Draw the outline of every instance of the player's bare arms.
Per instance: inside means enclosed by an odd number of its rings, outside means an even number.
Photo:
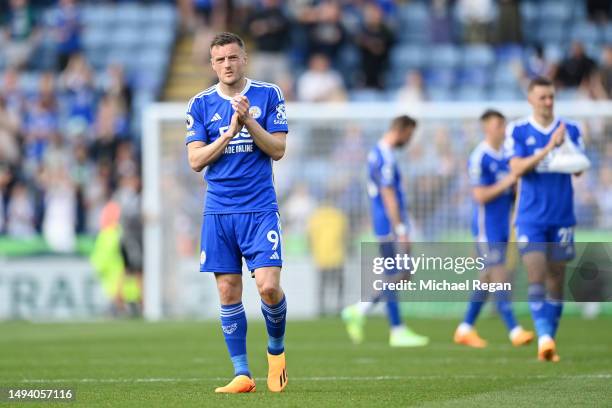
[[[563,122],[559,126],[551,136],[549,141],[544,148],[531,156],[522,158],[520,157],[513,157],[510,161],[510,167],[512,172],[516,177],[520,177],[534,169],[544,158],[552,150],[563,143],[566,128]]]
[[[209,144],[199,141],[192,142],[187,145],[189,165],[196,172],[202,171],[205,167],[214,162],[220,157],[231,140],[240,131],[241,127],[237,112],[232,115],[229,129],[213,142]]]

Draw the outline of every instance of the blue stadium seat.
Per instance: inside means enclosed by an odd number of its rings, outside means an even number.
[[[110,51],[106,58],[105,64],[119,64],[123,66],[127,71],[131,71],[137,67],[135,58],[134,57],[134,51],[126,48],[115,48]]]
[[[37,92],[39,87],[40,79],[40,74],[36,72],[30,71],[25,71],[20,74],[18,85],[21,90],[27,94],[32,94]]]
[[[107,29],[103,27],[99,26],[90,26],[85,29],[82,39],[84,48],[87,50],[92,49],[99,49],[107,47],[110,45],[109,33]]]
[[[498,46],[495,50],[496,59],[497,63],[505,63],[511,61],[518,60],[522,60],[524,56],[524,50],[522,46],[518,44],[507,44],[509,45]]]
[[[385,102],[385,94],[379,91],[370,89],[361,89],[359,90],[354,90],[349,92],[349,100],[355,102]]]
[[[443,87],[428,87],[426,90],[427,99],[434,101],[452,101],[453,97],[452,93],[449,88]]]
[[[549,43],[553,42],[560,43],[565,41],[567,31],[567,27],[564,23],[558,22],[550,22],[552,23],[541,24],[538,29],[536,34],[537,40],[541,43]]]
[[[429,40],[429,32],[428,28],[429,22],[429,12],[425,4],[416,2],[412,2],[407,4],[398,5],[398,20],[400,29],[398,33],[401,40],[407,42],[425,42]]]
[[[540,9],[537,4],[533,1],[520,1],[519,9],[522,21],[525,24],[532,24],[539,18],[540,14]]]
[[[612,44],[612,22],[611,22],[604,26],[603,31],[603,41],[608,44]]]
[[[520,100],[524,99],[524,96],[520,89],[516,87],[509,86],[497,86],[493,88],[489,94],[489,99],[496,101],[509,101]]]
[[[516,86],[518,82],[515,74],[512,70],[509,65],[505,64],[498,64],[494,69],[492,77],[491,82],[497,86],[504,87],[512,87]]]
[[[579,41],[585,44],[592,43],[596,43],[600,41],[601,37],[600,33],[597,26],[595,24],[587,22],[581,22],[576,24],[575,24],[571,31],[570,37],[572,41]]]
[[[429,49],[427,54],[429,57],[428,66],[434,68],[454,68],[458,66],[460,62],[461,58],[460,54],[456,46],[451,44],[445,44],[443,45],[439,45],[433,46]]]
[[[491,77],[490,70],[484,68],[477,67],[473,68],[466,68],[462,69],[458,72],[457,79],[457,83],[463,86],[480,87],[480,88],[488,86],[491,81]]]
[[[144,35],[141,35],[141,43],[145,46],[150,46],[163,48],[167,51],[173,43],[174,37],[174,33],[171,27],[151,27],[145,31]]]
[[[563,23],[569,20],[572,14],[572,10],[573,6],[570,2],[558,1],[553,1],[549,0],[544,2],[540,5],[539,13],[541,24],[555,21],[553,22]]]
[[[565,100],[570,101],[575,100],[579,98],[579,93],[577,89],[575,88],[564,88],[557,90],[555,94],[556,99],[561,100]]]
[[[142,31],[137,27],[127,24],[121,24],[120,27],[109,34],[112,48],[117,50],[117,48],[135,50],[141,45],[143,40],[147,39],[148,41],[149,31],[144,36]]]
[[[85,27],[109,27],[114,25],[116,21],[116,16],[115,7],[111,5],[87,5],[82,7],[82,15],[83,23]]]
[[[561,61],[565,56],[564,48],[560,44],[556,43],[549,43],[544,46],[544,58],[550,62],[555,63]]]
[[[487,99],[486,92],[484,88],[472,86],[462,86],[456,91],[454,95],[454,99],[460,101],[482,101]]]
[[[399,45],[394,47],[391,51],[390,59],[391,65],[394,70],[402,70],[406,71],[411,69],[420,68],[424,66],[425,61],[424,57],[425,53],[423,48],[415,45]]]
[[[425,84],[429,87],[440,87],[449,88],[453,86],[455,82],[456,78],[455,71],[452,69],[448,69],[439,68],[435,69],[429,69],[425,71],[423,77]]]
[[[495,61],[495,55],[491,46],[485,45],[469,45],[464,47],[462,52],[463,58],[463,67],[481,67],[485,68],[491,66]]]
[[[169,4],[160,3],[150,6],[148,14],[148,20],[152,26],[157,26],[164,25],[167,27],[173,26],[177,19],[177,15],[176,8]]]
[[[146,22],[146,8],[136,3],[127,3],[123,4],[117,4],[117,14],[116,19],[118,24],[124,27],[128,25],[134,27],[136,27]]]
[[[85,53],[87,60],[92,67],[97,70],[103,69],[106,65],[107,61],[107,50],[103,48],[95,49],[85,49]]]
[[[140,71],[145,71],[155,69],[165,70],[167,68],[169,61],[168,54],[163,50],[155,47],[142,50],[136,58],[136,65]]]

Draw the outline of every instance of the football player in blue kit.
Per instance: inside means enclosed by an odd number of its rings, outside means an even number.
[[[393,258],[396,254],[404,251],[409,245],[407,203],[402,185],[402,176],[394,152],[408,144],[417,125],[414,119],[406,115],[395,117],[388,130],[368,154],[368,194],[370,198],[373,229],[380,244],[380,255],[387,258]],[[354,304],[343,309],[342,314],[349,336],[356,345],[364,340],[363,328],[366,316],[379,301],[385,301],[390,329],[389,343],[391,347],[415,347],[424,346],[429,343],[429,339],[414,332],[402,322],[399,305],[396,295],[393,291],[384,291],[372,297],[371,301]],[[400,275],[399,271],[390,271],[387,276],[389,280],[399,279]]]
[[[503,153],[506,119],[499,111],[487,110],[481,116],[480,120],[485,138],[471,153],[468,164],[468,169],[474,204],[472,218],[472,233],[476,242],[478,256],[485,258],[485,267],[479,279],[484,282],[509,282],[509,275],[505,265],[510,229],[511,210],[514,197],[514,188],[517,178],[509,170],[508,160]],[[455,343],[477,348],[486,347],[487,342],[479,336],[474,326],[481,309],[489,294],[487,290],[474,290],[463,320],[456,330],[454,336]],[[534,336],[533,332],[524,330],[517,322],[513,312],[510,291],[499,290],[494,293],[497,310],[507,328],[510,340],[515,347],[530,343]]]
[[[204,179],[208,182],[201,237],[200,271],[214,274],[221,303],[220,312],[221,327],[234,369],[234,378],[230,383],[214,391],[221,393],[243,393],[255,391],[255,383],[248,364],[246,347],[247,321],[242,302],[242,257],[253,276],[261,298],[261,309],[264,316],[268,334],[268,387],[273,393],[282,391],[287,383],[284,343],[286,319],[286,298],[279,284],[282,263],[280,219],[273,179],[272,162],[283,158],[288,130],[284,98],[278,86],[249,79],[243,75],[248,59],[242,39],[231,33],[220,33],[215,36],[210,45],[211,65],[218,78],[218,83],[194,96],[189,102],[187,110],[187,131],[186,140],[189,164],[194,171],[199,172],[206,168]]]
[[[573,205],[572,175],[552,171],[548,168],[553,150],[562,144],[566,136],[579,149],[584,150],[580,129],[576,123],[555,116],[554,111],[555,90],[552,82],[545,78],[535,78],[528,86],[528,101],[532,108],[532,116],[510,123],[507,128],[506,149],[510,159],[511,171],[520,178],[515,219],[516,234],[519,247],[528,275],[528,299],[538,338],[538,360],[559,362],[555,338],[563,308],[563,287],[566,262],[574,258],[574,228],[576,221]]]

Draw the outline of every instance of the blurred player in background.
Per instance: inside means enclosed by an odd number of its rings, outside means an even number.
[[[401,174],[394,155],[394,150],[398,150],[409,143],[417,124],[413,118],[403,115],[393,119],[389,129],[370,152],[368,156],[368,191],[371,201],[371,209],[374,232],[380,243],[380,252],[383,257],[395,257],[396,253],[407,251],[409,245],[407,204],[403,190]],[[391,291],[384,291],[367,302],[362,302],[346,307],[342,313],[342,317],[346,324],[349,336],[354,343],[361,343],[363,339],[363,328],[367,313],[371,311],[374,305],[382,300],[386,300],[387,314],[390,326],[390,346],[395,347],[408,347],[423,346],[429,343],[429,338],[414,333],[401,320],[399,305],[395,293]],[[397,279],[397,273],[387,277],[391,279]],[[402,278],[409,279],[409,275]]]
[[[505,265],[510,229],[510,221],[516,176],[509,172],[508,160],[503,153],[506,119],[500,112],[493,110],[486,110],[480,118],[485,138],[470,155],[468,166],[474,204],[472,220],[472,232],[475,239],[478,255],[486,259],[486,266],[479,279],[484,282],[508,282],[510,277]],[[455,332],[453,342],[482,349],[488,343],[479,336],[474,326],[483,305],[488,295],[488,290],[475,290],[472,295],[464,319]],[[534,332],[526,331],[517,323],[512,309],[511,292],[500,290],[495,292],[496,308],[508,330],[510,339],[514,347],[527,344],[533,340]]]
[[[286,300],[280,285],[280,273],[282,265],[280,216],[273,182],[272,161],[281,159],[284,154],[288,129],[283,95],[276,85],[248,79],[244,75],[247,62],[247,56],[242,39],[231,33],[219,33],[210,44],[211,64],[220,82],[190,99],[187,111],[187,130],[186,141],[190,166],[198,173],[207,167],[205,178],[208,184],[201,237],[200,272],[214,272],[221,304],[221,326],[234,368],[235,377],[229,384],[214,391],[221,393],[241,393],[255,391],[255,384],[248,365],[246,345],[247,321],[242,302],[242,260],[243,256],[255,282],[262,300],[261,306],[268,333],[268,388],[274,392],[281,392],[287,384],[285,364],[284,341],[286,318]]]
[[[559,362],[555,339],[563,307],[563,286],[566,262],[574,258],[574,227],[576,223],[573,205],[573,191],[571,174],[552,172],[548,169],[552,151],[564,142],[564,137],[569,137],[576,146],[583,149],[581,133],[576,123],[554,116],[555,89],[551,81],[544,78],[535,78],[528,86],[528,101],[532,108],[532,116],[509,124],[507,131],[506,145],[510,160],[511,171],[520,178],[515,219],[516,233],[523,261],[528,272],[528,299],[538,337],[538,359],[545,361]]]

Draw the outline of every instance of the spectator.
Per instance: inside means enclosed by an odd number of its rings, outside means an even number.
[[[24,127],[25,135],[25,157],[28,162],[30,175],[36,171],[35,165],[41,162],[47,146],[51,139],[59,130],[59,121],[58,102],[55,95],[54,88],[54,80],[52,74],[47,74],[42,76],[39,85],[39,94],[30,105],[27,114]]]
[[[14,186],[8,203],[7,214],[7,229],[8,235],[17,238],[31,238],[36,234],[35,223],[35,211],[32,197],[27,187],[23,182],[19,181]]]
[[[18,142],[19,140],[20,117],[7,109],[6,102],[2,96],[0,96],[0,163],[5,163],[11,165],[17,165],[20,159],[20,150]]]
[[[308,219],[316,208],[316,202],[312,196],[308,188],[308,185],[304,183],[296,184],[296,185],[285,203],[285,208],[286,230],[296,234],[304,234],[306,231],[306,225],[304,221]]]
[[[95,124],[95,139],[90,149],[91,157],[98,162],[104,161],[110,163],[114,161],[118,143],[117,132],[117,114],[116,105],[110,100],[106,98],[106,101],[100,104],[98,108]]]
[[[81,54],[75,54],[70,58],[67,66],[60,76],[60,85],[67,101],[68,109],[68,121],[80,120],[88,125],[93,125],[96,101],[96,96],[93,84],[93,73],[85,57]]]
[[[102,85],[102,90],[107,96],[111,96],[116,99],[117,103],[119,104],[120,110],[127,113],[132,112],[133,90],[126,80],[123,66],[116,64],[110,64],[107,69],[105,79]]]
[[[316,208],[308,220],[307,229],[310,249],[319,274],[318,296],[319,300],[319,314],[324,315],[330,313],[338,314],[344,305],[344,293],[343,289],[344,273],[344,266],[346,255],[346,249],[348,245],[349,220],[343,212],[330,203]],[[330,302],[330,297],[334,302]]]
[[[490,36],[491,26],[496,17],[496,9],[493,0],[457,0],[457,11],[458,17],[464,28],[464,41],[474,43],[480,43],[487,42]]]
[[[288,60],[285,53],[288,43],[289,35],[290,21],[282,9],[280,0],[263,0],[262,5],[250,18],[247,25],[249,32],[255,43],[257,51],[250,57],[250,65],[253,77],[270,82],[275,81],[279,78],[287,77],[289,72]]]
[[[609,99],[612,99],[612,45],[607,45],[604,49],[602,53],[601,65],[600,65],[598,74],[599,76],[602,89],[602,94]]]
[[[433,43],[450,43],[452,40],[452,31],[453,21],[451,17],[451,12],[449,4],[449,0],[432,0],[430,7],[430,37]]]
[[[75,0],[59,0],[58,7],[54,10],[52,26],[57,49],[57,59],[56,70],[63,71],[66,67],[70,58],[75,54],[81,51],[81,41],[80,37],[81,29],[80,13]]]
[[[356,36],[355,41],[361,52],[361,59],[362,63],[365,87],[383,89],[384,87],[383,74],[387,71],[389,56],[389,52],[393,42],[393,34],[389,28],[385,23],[383,13],[379,6],[374,3],[366,3],[364,10],[364,22],[363,26]]]
[[[519,0],[499,0],[499,18],[496,27],[496,42],[503,44],[513,43],[518,44],[522,42],[521,18],[519,10]]]
[[[70,253],[74,251],[76,242],[75,230],[76,202],[76,194],[74,185],[69,176],[66,165],[59,166],[46,170],[45,177],[45,211],[43,221],[43,235],[47,243],[52,250],[56,252]]]
[[[525,68],[524,73],[528,82],[530,80],[539,77],[549,77],[553,71],[554,67],[550,62],[545,59],[543,47],[540,45],[536,45],[532,53],[531,51],[525,61]]]
[[[558,68],[555,76],[555,80],[560,87],[577,87],[583,83],[589,81],[596,68],[596,64],[595,61],[586,55],[583,45],[579,41],[572,44],[569,57],[561,62]]]
[[[25,66],[28,62],[32,53],[38,44],[40,37],[39,31],[32,7],[29,5],[28,0],[10,0],[9,11],[2,23],[4,27],[3,30],[4,43],[3,47],[7,65],[11,67],[21,68]]]
[[[307,33],[307,52],[309,57],[315,54],[324,54],[334,63],[338,52],[345,41],[346,37],[345,30],[341,22],[341,9],[338,3],[332,0],[324,0],[314,8],[305,8],[303,13],[300,16],[300,21],[305,25]]]
[[[109,162],[103,162],[98,164],[95,170],[95,174],[84,187],[84,197],[86,212],[86,229],[88,233],[94,233],[98,231],[100,218],[103,210],[111,194],[111,180],[112,170]]]
[[[9,186],[12,182],[13,178],[12,172],[10,166],[6,163],[0,158],[0,235],[5,234],[6,230],[6,212],[9,194]]]
[[[611,14],[611,6],[609,0],[586,0],[587,13],[590,19],[598,23],[605,24],[610,18]]]
[[[26,99],[24,93],[19,87],[19,81],[20,75],[18,70],[9,67],[5,72],[3,78],[3,85],[0,95],[4,98],[6,105],[6,109],[18,117],[22,117],[26,107],[25,104]]]
[[[331,69],[329,60],[324,54],[315,54],[310,58],[308,70],[301,75],[297,82],[297,95],[299,100],[307,102],[322,102],[341,101],[346,99],[343,81],[339,73]]]
[[[407,104],[421,102],[425,99],[423,83],[423,79],[421,74],[418,70],[414,70],[409,72],[406,76],[405,82],[399,90],[397,94],[397,99],[400,103]]]

